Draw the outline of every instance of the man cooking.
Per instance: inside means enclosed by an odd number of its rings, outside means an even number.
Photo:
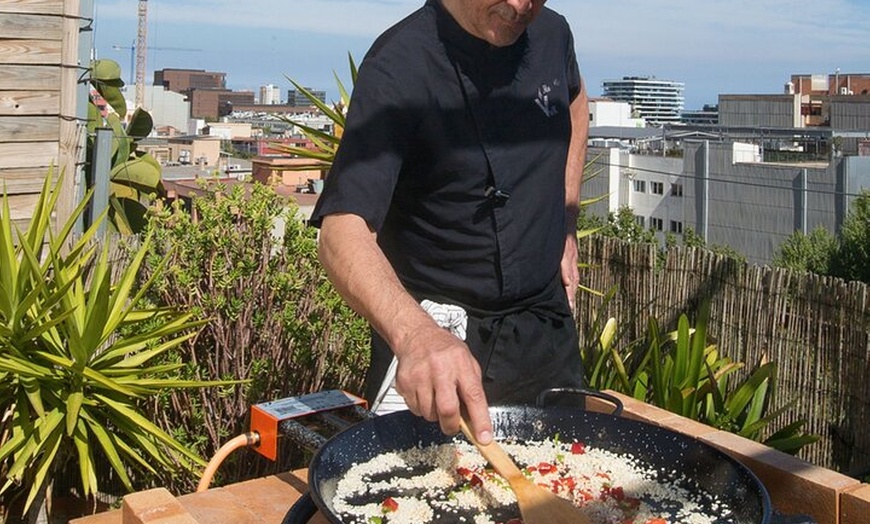
[[[463,409],[478,439],[485,444],[493,438],[488,403],[533,403],[541,389],[582,385],[582,371],[572,307],[578,283],[576,225],[588,127],[588,103],[577,65],[572,34],[564,17],[543,6],[546,0],[427,0],[425,5],[378,37],[361,64],[342,141],[311,221],[321,228],[320,257],[339,292],[373,326],[372,359],[364,395],[372,402],[392,384],[413,413],[439,423],[444,433],[456,434]]]

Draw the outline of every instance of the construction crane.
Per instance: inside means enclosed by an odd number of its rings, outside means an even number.
[[[135,107],[139,108],[144,106],[144,94],[147,52],[149,50],[200,51],[200,49],[147,47],[147,22],[148,0],[139,0],[138,5],[138,18],[137,37],[135,42],[130,47],[115,45],[112,48],[117,50],[128,49],[131,51],[131,76],[135,70]]]
[[[136,88],[135,105],[138,109],[144,106],[144,91],[146,67],[147,47],[147,0],[139,0],[138,7],[138,23],[136,47],[135,51],[136,57],[136,73],[135,82]]]
[[[130,73],[129,84],[133,86],[135,82],[136,66],[136,43],[135,41],[128,45],[113,45],[112,49],[120,51],[130,51]],[[173,47],[160,47],[148,46],[145,48],[149,51],[185,51],[187,52],[202,51],[202,49],[195,48]]]

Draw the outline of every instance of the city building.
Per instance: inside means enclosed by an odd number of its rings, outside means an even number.
[[[203,134],[214,137],[218,137],[224,140],[247,139],[252,137],[252,126],[250,123],[232,122],[222,122],[208,123],[203,130]]]
[[[643,118],[651,125],[660,125],[680,122],[681,114],[684,107],[684,83],[666,80],[660,80],[650,76],[628,76],[618,80],[607,80],[603,82],[604,96],[613,100],[630,103],[634,113]]]
[[[837,130],[862,133],[870,130],[870,74],[837,74],[831,75],[792,75],[781,94],[719,95],[720,123],[727,126],[792,127],[799,128],[823,127]]]
[[[785,93],[783,94],[756,94],[719,95],[719,124],[725,127],[785,128],[804,128],[806,120],[802,114],[801,95]]]
[[[257,157],[252,161],[252,173],[253,179],[262,183],[272,185],[277,185],[294,188],[294,190],[315,193],[320,193],[327,168],[320,169],[306,168],[311,165],[313,161],[308,159],[280,157],[279,158]]]
[[[605,98],[591,98],[589,102],[590,120],[590,127],[621,127],[642,128],[646,126],[646,121],[632,113],[632,108],[630,104]]]
[[[870,157],[847,156],[833,158],[825,162],[779,162],[759,161],[760,154],[746,155],[746,148],[757,148],[750,144],[705,141],[687,144],[684,159],[684,224],[699,233],[708,244],[727,245],[746,255],[750,262],[769,265],[781,243],[797,230],[806,234],[819,226],[835,233],[842,224],[851,202],[862,189],[870,187]]]
[[[279,87],[272,84],[268,84],[260,87],[259,94],[259,103],[262,105],[276,105],[281,104],[281,92]]]
[[[800,74],[792,75],[789,83],[792,87],[795,93],[805,95],[870,95],[870,74],[856,74],[842,73],[838,71],[833,74]]]
[[[220,72],[212,72],[196,69],[176,69],[171,68],[159,70],[154,72],[154,80],[153,84],[156,86],[162,86],[168,90],[183,94],[187,94],[194,89],[226,89],[226,73]]]
[[[313,106],[311,102],[302,92],[295,89],[290,89],[287,93],[287,105],[293,107],[308,107]],[[326,104],[326,92],[321,90],[315,90],[307,87],[305,89],[315,96],[318,100]]]
[[[719,110],[718,105],[704,105],[701,110],[689,110],[683,111],[681,118],[681,123],[689,125],[715,125],[719,123]]]
[[[588,161],[592,163],[588,170],[597,174],[584,180],[582,193],[584,200],[606,195],[605,199],[587,205],[585,212],[594,215],[604,217],[624,207],[630,207],[637,222],[644,228],[653,230],[660,241],[664,241],[664,235],[669,232],[679,235],[684,233],[684,210],[682,181],[683,163],[682,159],[634,153],[620,148],[603,148],[591,147],[588,152]]]
[[[216,119],[231,114],[236,106],[249,106],[254,104],[254,93],[250,91],[232,91],[224,89],[212,89],[199,88],[189,91],[189,97],[191,104],[191,118]]]
[[[220,151],[221,141],[220,137],[198,136],[179,136],[166,139],[170,152],[169,161],[173,163],[178,163],[182,165],[194,165],[203,167],[216,166],[220,163]]]

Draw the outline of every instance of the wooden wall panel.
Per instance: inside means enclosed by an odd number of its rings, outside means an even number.
[[[49,171],[49,168],[43,167],[36,167],[33,168],[0,169],[0,194],[5,190],[9,194],[38,193],[41,191],[45,178]],[[55,180],[58,177],[54,176]]]
[[[60,107],[60,92],[16,91],[0,91],[0,116],[52,115],[59,115]]]
[[[55,139],[59,136],[60,123],[58,118],[54,116],[22,117],[9,116],[0,116],[0,143],[4,142],[49,141]]]
[[[0,18],[0,38],[18,38],[49,39],[53,37],[59,38],[62,33],[62,27],[63,19],[59,16],[31,15],[32,14],[6,14]]]
[[[62,54],[62,42],[58,40],[12,39],[0,39],[0,63],[5,64],[40,65],[60,65]]]
[[[0,64],[0,90],[60,90],[61,86],[61,78],[60,69],[55,66],[23,65],[6,65]]]
[[[80,120],[75,120],[77,107],[77,96],[88,96],[78,92],[78,82],[83,71],[78,68],[80,52],[79,29],[81,25],[82,6],[80,0],[64,0],[64,10],[61,91],[60,107],[61,123],[58,141],[59,162],[58,167],[61,172],[66,173],[60,189],[61,193],[57,208],[57,220],[59,224],[65,222],[78,203],[75,172],[78,168],[80,153],[85,143],[85,127]],[[83,64],[86,68],[89,64]]]
[[[80,0],[0,0],[0,192],[3,186],[14,199],[13,219],[23,222],[29,217],[36,195],[40,191],[50,166],[56,166],[56,172],[76,170],[83,138],[81,123],[76,114],[77,84],[83,72],[79,63],[79,29],[88,22],[82,19]],[[65,179],[57,209],[58,220],[64,220],[76,203],[74,174],[70,173]],[[93,13],[83,13],[89,18]]]
[[[57,141],[51,142],[13,143],[0,143],[0,169],[13,168],[35,168],[42,167],[47,168],[53,164],[57,165],[58,161],[59,145]]]
[[[19,195],[9,195],[10,215],[13,220],[20,221],[29,220],[31,216],[39,197],[39,194],[23,194]]]
[[[59,15],[63,13],[64,4],[63,0],[0,0],[0,13],[23,13],[38,14]]]

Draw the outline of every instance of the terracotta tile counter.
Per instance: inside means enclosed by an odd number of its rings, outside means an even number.
[[[768,490],[775,508],[782,513],[809,515],[820,524],[865,524],[870,522],[870,486],[847,476],[822,468],[755,442],[687,419],[615,393],[625,404],[624,416],[657,425],[692,436],[725,452],[744,464],[756,474]],[[135,493],[125,496],[122,509],[73,520],[70,524],[280,524],[289,509],[307,489],[307,470],[300,470],[176,497],[163,488]],[[609,412],[611,408],[601,400],[589,398],[588,409]],[[310,524],[326,524],[327,520],[318,514],[310,520]]]

